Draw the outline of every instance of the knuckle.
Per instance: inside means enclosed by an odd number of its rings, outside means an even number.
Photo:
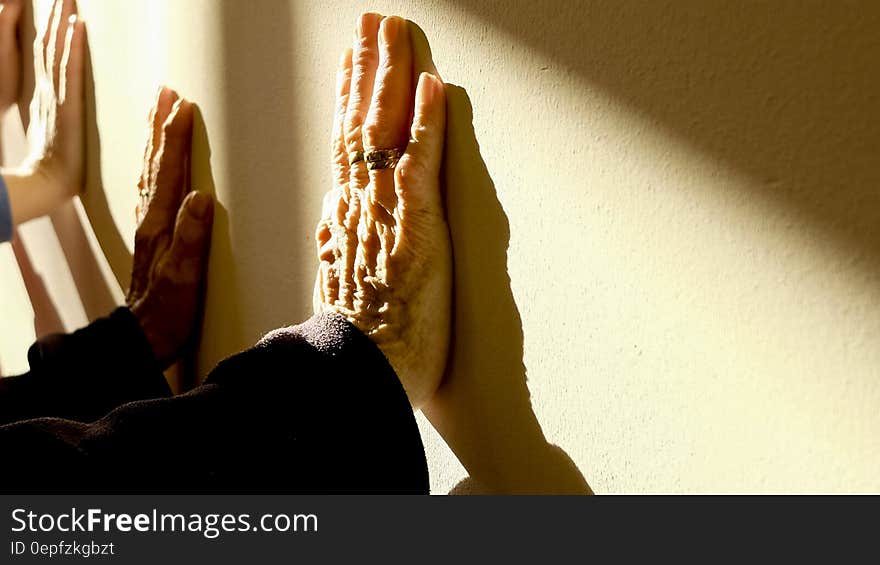
[[[180,254],[185,256],[198,255],[203,236],[202,226],[196,223],[184,222],[178,230],[178,236],[181,246]]]
[[[365,146],[369,146],[382,143],[382,137],[385,132],[386,128],[384,128],[380,117],[374,114],[363,126],[363,137]]]
[[[334,167],[341,168],[346,168],[348,165],[348,156],[345,150],[344,144],[334,141],[332,148],[333,158],[332,156]]]
[[[359,140],[361,135],[361,131],[366,118],[366,113],[363,109],[357,108],[349,108],[345,114],[343,131],[346,141]]]
[[[352,62],[353,66],[352,74],[353,80],[361,80],[368,69],[376,65],[378,60],[379,54],[378,44],[372,38],[364,37],[359,40],[359,43],[353,54],[353,58]]]
[[[334,182],[338,185],[344,184],[349,179],[349,166],[343,153],[343,157],[335,156],[332,170]]]
[[[395,171],[395,182],[399,185],[406,186],[420,181],[424,174],[424,168],[418,160],[408,157],[401,160]]]
[[[419,141],[427,139],[431,134],[432,126],[423,116],[420,120],[412,125],[411,130],[411,138],[414,140]]]
[[[351,166],[350,170],[349,181],[350,188],[363,191],[369,185],[370,177],[365,163],[362,161]]]
[[[181,264],[169,261],[162,262],[159,272],[159,278],[169,286],[176,287],[185,284],[189,282],[189,278]]]
[[[163,262],[160,273],[165,279],[176,286],[182,286],[195,284],[200,281],[202,270],[201,272],[200,263],[197,258],[185,256],[186,257],[177,257],[172,260],[167,260]]]

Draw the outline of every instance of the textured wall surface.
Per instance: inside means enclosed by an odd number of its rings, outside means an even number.
[[[487,391],[491,397],[527,393],[547,439],[566,451],[596,491],[880,491],[880,132],[880,5],[872,2],[489,2],[434,0],[371,2],[369,9],[410,18],[425,30],[439,72],[454,90],[449,198],[459,288],[454,369],[511,389]],[[265,331],[308,316],[314,270],[312,231],[329,178],[328,151],[334,65],[364,4],[351,2],[149,1],[79,0],[89,25],[97,109],[92,154],[101,163],[82,202],[110,268],[124,286],[133,236],[134,181],[141,161],[147,110],[161,80],[200,104],[194,152],[194,186],[215,192],[222,206],[215,227],[207,317],[198,367],[202,374],[219,359],[251,343]],[[77,268],[55,268],[59,245],[46,222],[27,227],[24,239],[68,326],[83,323],[98,306],[68,297]],[[21,290],[3,249],[3,333],[0,361],[5,371],[22,363],[14,353],[31,329]],[[447,492],[468,474],[421,416],[435,492]],[[493,445],[476,445],[486,458],[495,457]]]

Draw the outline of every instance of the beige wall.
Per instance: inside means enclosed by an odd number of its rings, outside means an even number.
[[[454,90],[450,109],[449,198],[459,284],[454,370],[495,387],[486,393],[500,418],[529,420],[524,379],[546,438],[565,450],[597,491],[880,491],[880,167],[876,158],[880,140],[880,6],[871,2],[488,2],[484,1],[371,2],[368,8],[409,17],[424,29],[443,79],[466,90]],[[351,2],[127,1],[79,0],[90,29],[97,109],[102,189],[94,173],[84,205],[116,277],[125,285],[133,233],[134,181],[140,164],[146,114],[158,83],[166,81],[199,104],[203,118],[196,134],[194,186],[215,192],[222,206],[215,228],[205,332],[197,366],[202,374],[219,359],[251,343],[265,331],[308,316],[313,272],[312,230],[330,175],[327,163],[333,67],[364,4]],[[51,222],[27,227],[25,240],[69,327],[83,322],[109,298],[121,298],[118,286],[84,306],[76,297],[77,268],[58,268],[59,248]],[[20,369],[32,324],[5,245],[2,250],[3,332],[0,366]],[[423,419],[434,492],[446,492],[467,474]],[[475,428],[476,448],[488,459],[496,456]]]

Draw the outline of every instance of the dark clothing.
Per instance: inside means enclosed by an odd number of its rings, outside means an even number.
[[[220,362],[201,386],[186,394],[173,397],[138,323],[128,309],[124,308],[70,335],[56,335],[41,339],[29,349],[30,373],[0,380],[0,492],[49,491],[322,492],[428,492],[428,473],[423,447],[412,410],[396,374],[377,347],[344,318],[333,314],[318,315],[303,324],[271,332],[254,347]]]

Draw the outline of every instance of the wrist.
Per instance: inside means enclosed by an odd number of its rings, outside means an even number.
[[[55,209],[66,199],[43,173],[31,167],[10,170],[6,169],[0,170],[7,188],[14,226],[50,213]]]
[[[62,164],[58,163],[58,159],[47,156],[34,160],[29,168],[30,175],[38,184],[46,190],[55,198],[59,200],[64,200],[79,194],[82,183],[82,179],[77,179],[71,178]]]

